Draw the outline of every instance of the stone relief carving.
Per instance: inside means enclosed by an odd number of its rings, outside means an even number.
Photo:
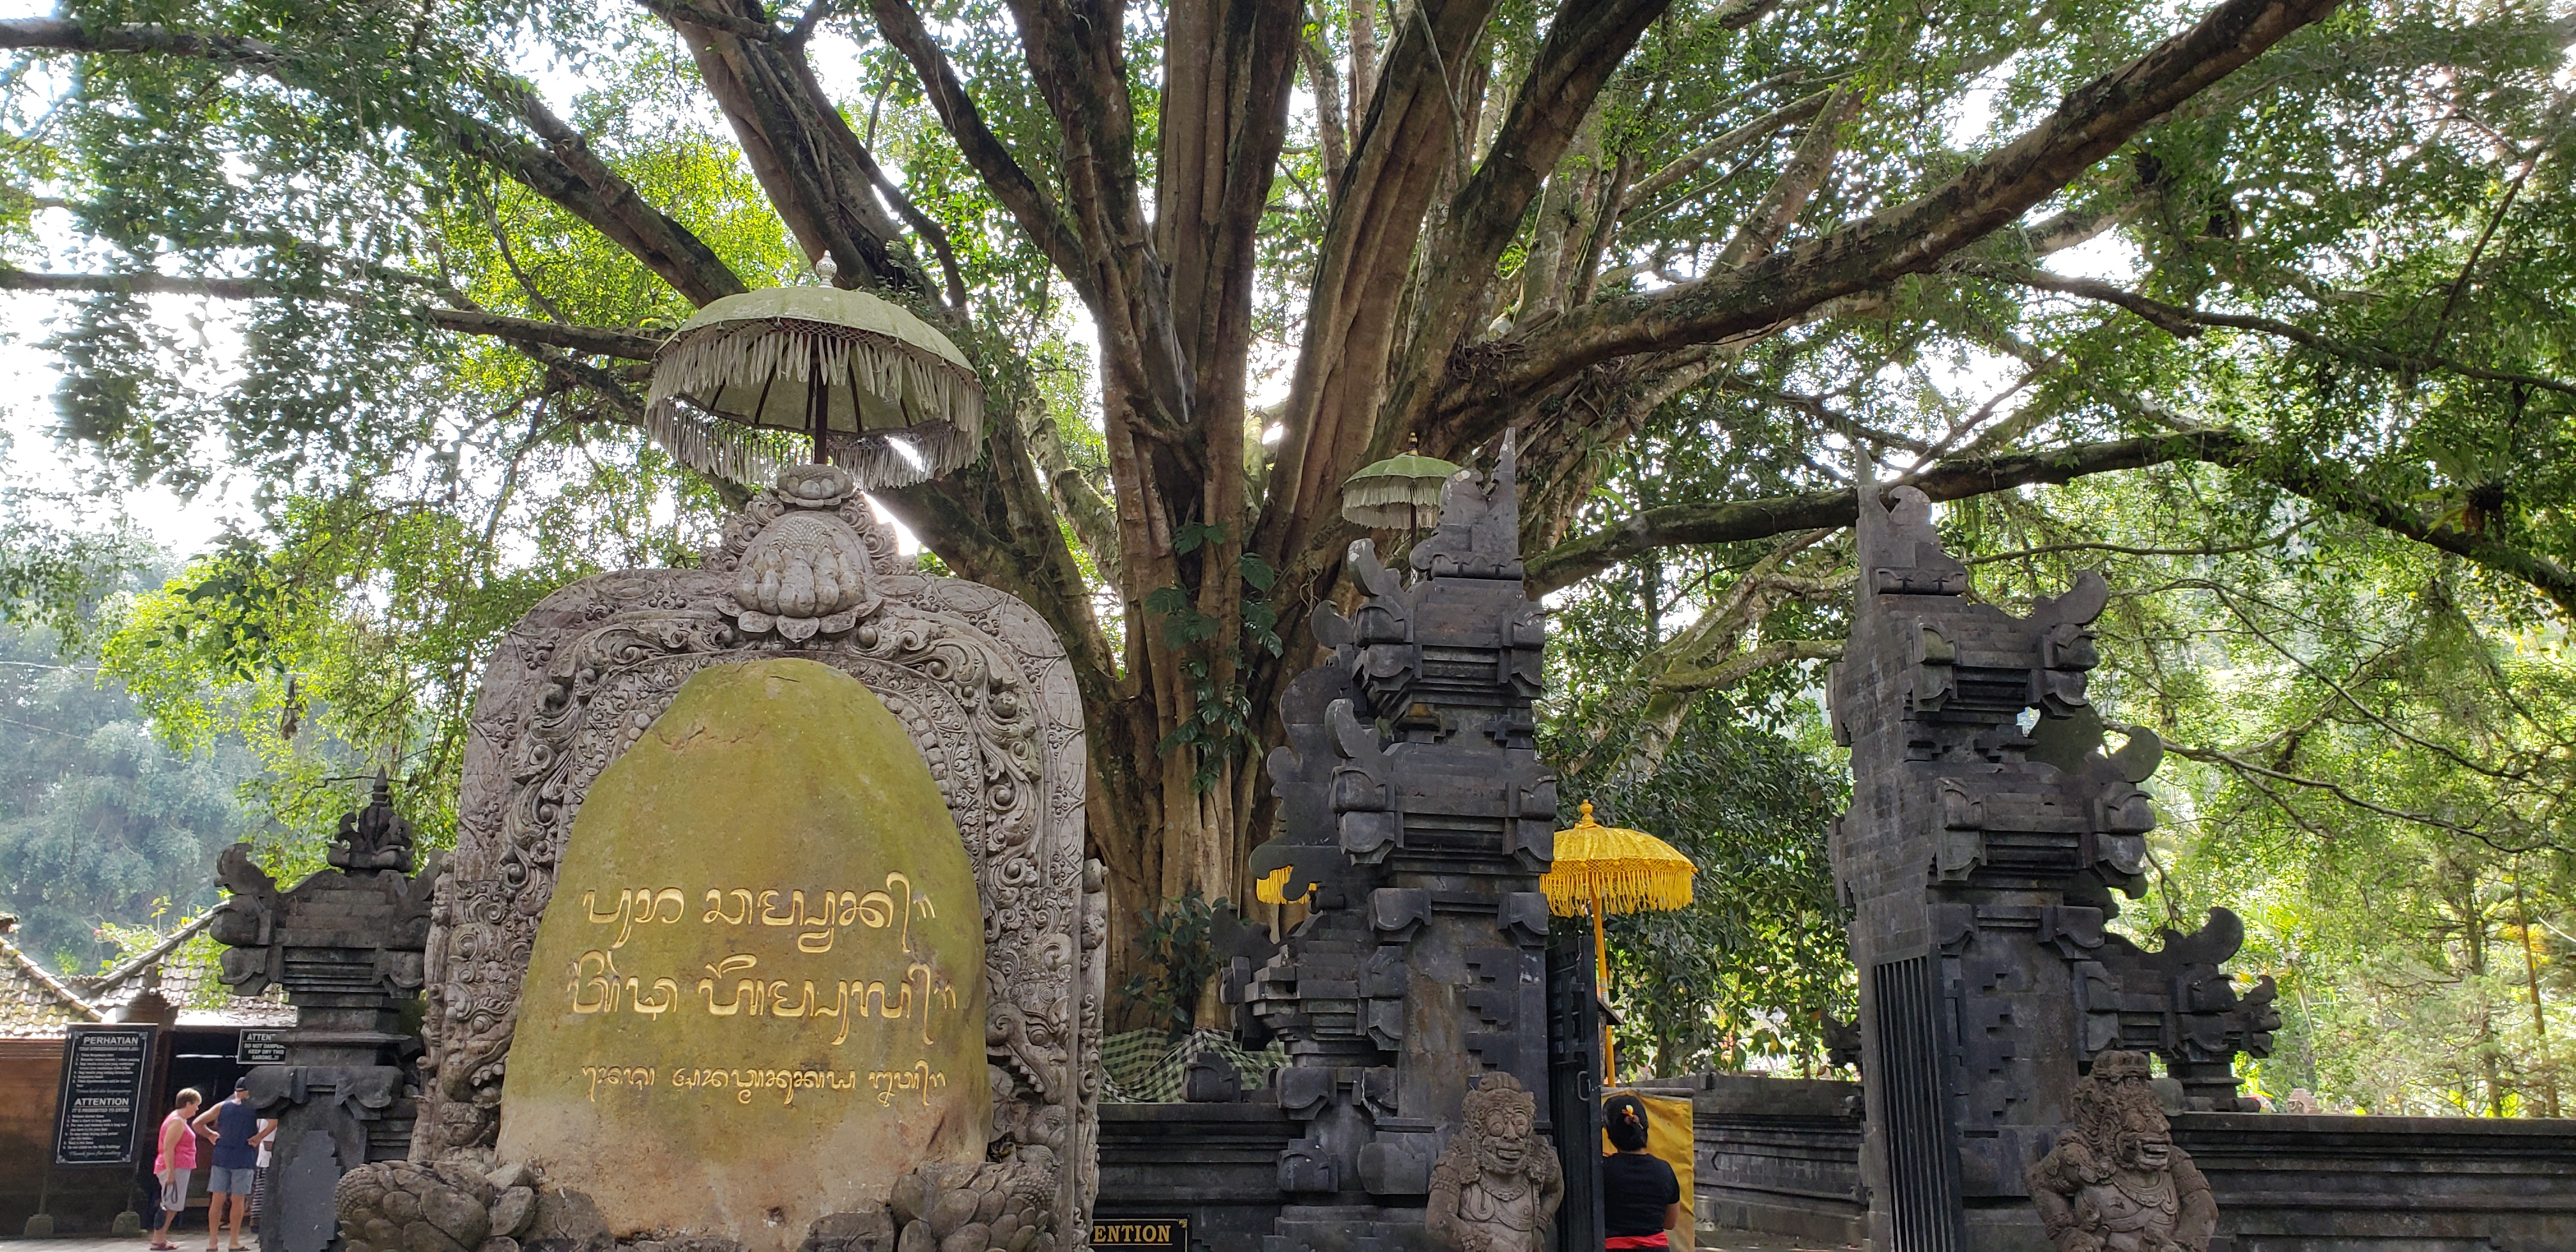
[[[712,665],[790,655],[836,666],[871,687],[920,748],[964,839],[983,896],[989,1001],[988,1053],[996,1078],[993,1159],[1004,1162],[1042,1145],[1056,1181],[1050,1227],[1080,1238],[1093,1192],[1103,898],[1082,856],[1085,762],[1079,696],[1059,641],[1027,605],[988,586],[915,573],[843,470],[797,465],[735,515],[698,570],[622,571],[588,578],[548,596],[499,644],[472,717],[453,866],[436,899],[429,954],[428,1076],[413,1155],[424,1162],[459,1153],[489,1159],[520,985],[570,826],[594,778],[649,727],[692,673]]]
[[[1448,1252],[1543,1252],[1564,1192],[1564,1178],[1554,1151],[1536,1132],[1536,1099],[1509,1073],[1487,1073],[1465,1098],[1461,1126],[1432,1169],[1426,1223],[1434,1244]]]
[[[1053,1157],[1044,1147],[1032,1147],[1012,1161],[979,1164],[935,1163],[921,1167],[898,1182],[888,1203],[899,1233],[893,1252],[1052,1252],[1061,1246],[1054,1238],[1051,1205],[1055,1172]]]
[[[2215,1229],[2216,1209],[2208,1183],[2187,1154],[2172,1143],[2169,1126],[2152,1092],[2147,1056],[2139,1052],[2112,1050],[2100,1054],[2090,1075],[2076,1084],[2072,1094],[2074,1124],[2062,1132],[2054,1148],[2028,1171],[2027,1184],[2047,1233],[2059,1252],[2206,1252]]]

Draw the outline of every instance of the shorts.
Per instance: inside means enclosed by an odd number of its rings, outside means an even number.
[[[232,1167],[214,1166],[209,1173],[209,1194],[250,1195],[253,1189],[255,1169],[251,1167]]]
[[[192,1169],[175,1168],[164,1172],[159,1176],[161,1181],[160,1210],[167,1212],[177,1212],[185,1210],[190,1178]]]

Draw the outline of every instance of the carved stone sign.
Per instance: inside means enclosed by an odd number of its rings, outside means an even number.
[[[557,1093],[584,1060],[552,1072],[513,1053],[516,1033],[568,1012],[583,952],[614,953],[620,1021],[676,1036],[686,1011],[701,1025],[773,1028],[814,1045],[805,1052],[760,1052],[761,1088],[783,1108],[920,1096],[924,1062],[956,1091],[983,1083],[992,1117],[974,1129],[976,1185],[1007,1186],[1011,1221],[1044,1234],[1032,1247],[1078,1245],[1096,1183],[1093,1149],[1105,899],[1082,855],[1085,755],[1075,677],[1052,630],[1028,605],[987,586],[919,574],[840,468],[793,466],[737,513],[698,568],[600,574],[550,594],[498,644],[472,718],[452,873],[438,894],[429,941],[425,1081],[412,1159],[446,1169],[521,1167],[501,1145],[501,1116],[525,1080]],[[693,676],[713,668],[806,661],[856,680],[896,722],[950,819],[972,881],[919,889],[940,917],[920,917],[889,873],[925,883],[921,869],[873,857],[735,862],[748,836],[806,838],[799,814],[827,811],[814,791],[811,810],[697,811],[711,825],[666,839],[701,844],[680,877],[583,870],[573,828],[616,793],[596,789],[625,754],[667,752],[644,742]],[[980,923],[987,999],[973,1010],[960,971],[939,963],[961,1013],[982,1016],[961,1057],[910,1056],[911,1086],[880,1092],[896,1065],[835,1058],[880,1027],[889,995],[904,1028],[939,989],[891,967],[897,904],[913,926]],[[770,946],[628,957],[691,928],[702,938],[785,919]],[[718,1069],[677,1052],[619,1059],[600,1053],[610,1068],[653,1070],[652,1096],[669,1097],[675,1068]],[[627,946],[540,944],[541,917],[598,936],[613,913],[629,928]],[[885,1211],[829,1213],[809,1231],[780,1209],[777,1236],[786,1243],[886,1219]],[[671,1131],[648,1115],[637,1133],[599,1136],[586,1150],[611,1163]],[[699,1186],[694,1214],[668,1232],[745,1227]],[[738,1100],[749,1052],[714,1086],[682,1090]],[[602,959],[582,1002],[603,1007],[611,979]],[[759,1144],[757,1131],[718,1140],[717,1158]],[[838,1075],[852,1086],[795,1087],[806,1072]],[[601,1101],[644,1096],[624,1080],[600,1086]],[[973,958],[940,939],[940,962]],[[739,955],[757,959],[754,966],[706,970]],[[927,1160],[921,1168],[949,1172],[967,1164]],[[795,785],[821,787],[818,770]]]
[[[776,658],[700,669],[650,728],[593,783],[562,857],[560,885],[540,924],[509,1060],[498,1147],[503,1158],[538,1165],[553,1182],[589,1193],[620,1237],[676,1229],[727,1236],[752,1249],[795,1247],[817,1217],[882,1205],[897,1178],[923,1161],[981,1162],[991,1094],[984,1068],[983,927],[974,874],[935,781],[901,725],[857,679],[815,661]]]

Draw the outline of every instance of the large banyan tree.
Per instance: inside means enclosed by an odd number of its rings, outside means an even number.
[[[1304,624],[1362,531],[1339,515],[1344,478],[1404,449],[1468,460],[1517,431],[1533,588],[1557,589],[1674,546],[1782,540],[1637,666],[1646,757],[1660,753],[1694,694],[1833,647],[1753,635],[1773,605],[1840,593],[1788,566],[1854,515],[1854,482],[1906,477],[1945,501],[2147,466],[2200,461],[2452,554],[2569,613],[2565,355],[2565,276],[2532,256],[2565,231],[2567,15],[2543,6],[2228,0],[2179,7],[1869,0],[1395,0],[1379,3],[822,0],[593,0],[72,0],[57,17],[0,22],[0,46],[19,49],[8,221],[23,252],[45,213],[67,213],[86,261],[0,272],[0,287],[86,295],[62,348],[66,426],[136,472],[185,480],[208,431],[283,476],[371,450],[411,395],[522,378],[545,400],[485,424],[523,443],[640,429],[648,361],[689,309],[752,287],[811,281],[814,259],[938,325],[974,359],[992,393],[982,456],[960,471],[878,497],[950,570],[1021,595],[1061,633],[1086,701],[1093,769],[1091,838],[1123,901],[1249,895],[1241,866],[1270,819],[1259,763],[1274,695],[1312,655]],[[145,314],[159,292],[242,302],[246,367],[191,394],[159,375],[175,349]],[[1992,401],[1883,421],[1873,390],[1926,398],[1925,360],[1962,343],[2009,367]],[[2050,269],[2051,258],[2115,235],[2145,250],[2131,282]],[[1040,349],[1063,355],[1068,296],[1097,344],[1088,395],[1066,396]],[[2301,394],[2296,421],[2216,393],[2224,371]],[[1662,473],[1676,486],[1625,517],[1606,478]],[[1631,447],[1663,429],[1651,466]]]

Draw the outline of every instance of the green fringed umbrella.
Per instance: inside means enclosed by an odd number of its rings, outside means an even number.
[[[851,471],[862,488],[905,485],[970,464],[980,449],[984,390],[964,356],[945,336],[906,309],[868,293],[828,286],[763,289],[718,299],[702,309],[673,335],[656,357],[645,416],[648,431],[677,458],[698,470],[743,483],[764,483],[776,472],[778,457],[755,429],[794,431],[811,437],[816,461],[829,461]],[[834,271],[827,257],[816,268],[828,284]]]
[[[1442,484],[1461,467],[1451,462],[1420,454],[1409,445],[1406,453],[1365,466],[1344,480],[1341,513],[1346,520],[1374,528],[1418,530],[1435,524],[1439,515]]]

